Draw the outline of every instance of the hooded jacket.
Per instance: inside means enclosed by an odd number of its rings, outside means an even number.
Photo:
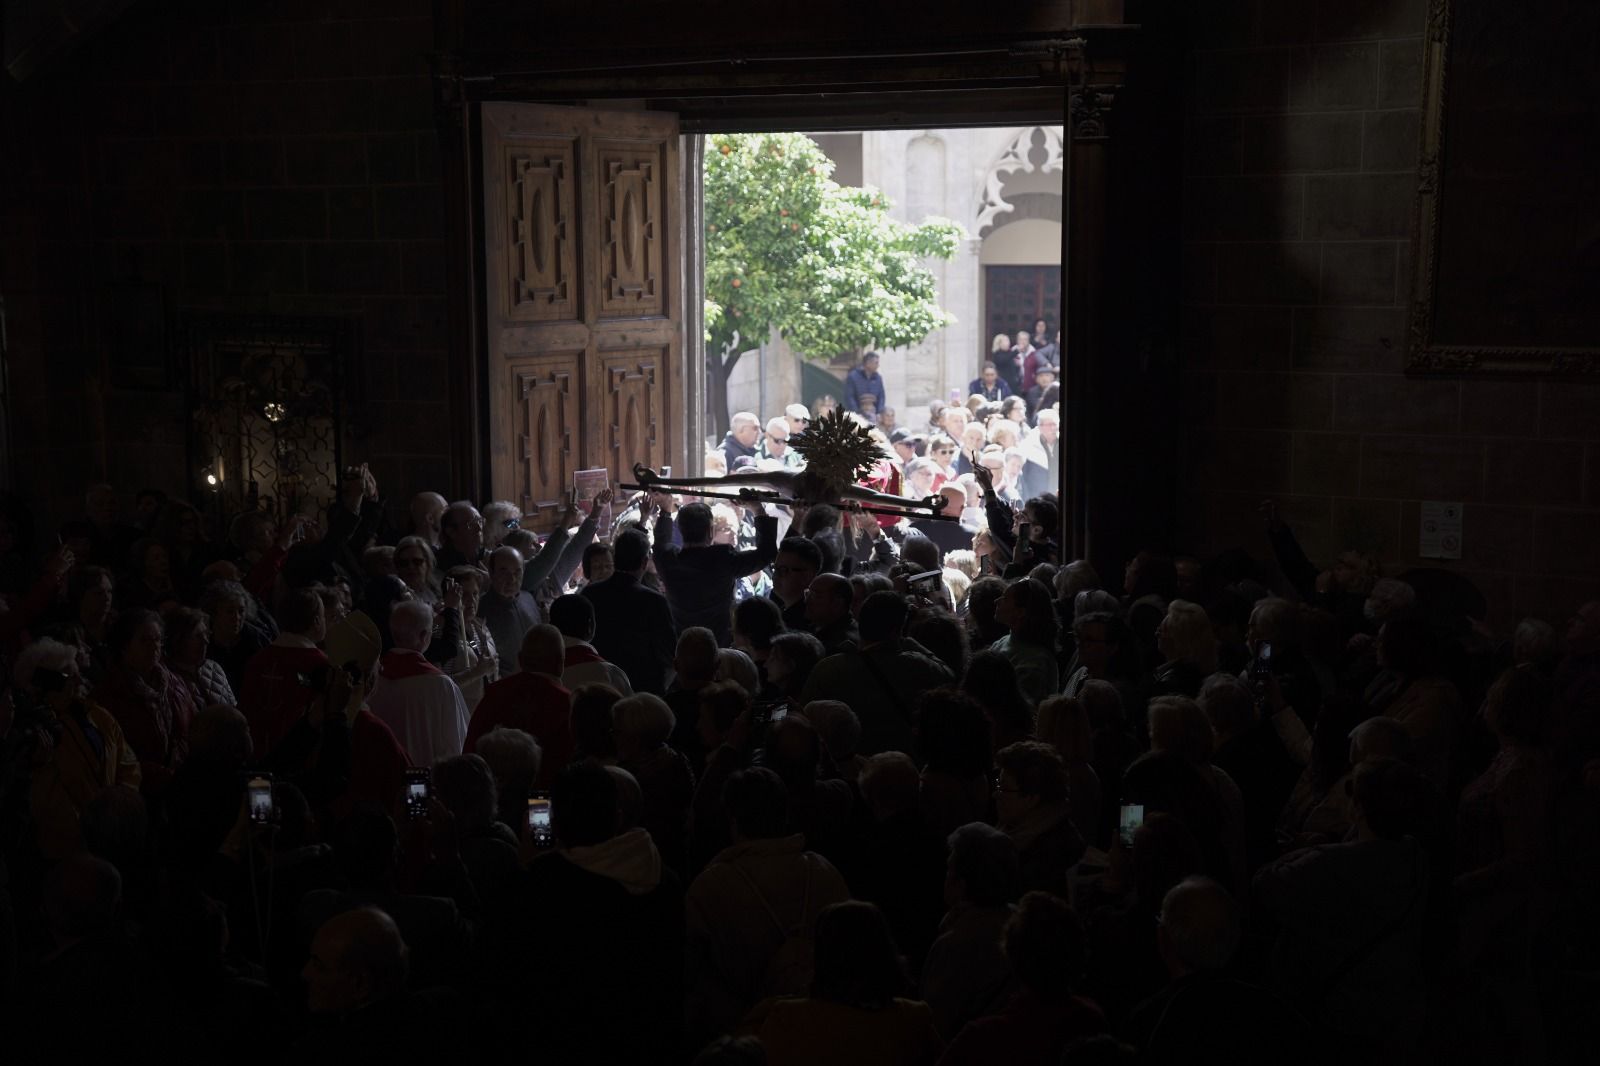
[[[648,833],[637,828],[595,845],[562,849],[536,859],[528,869],[525,892],[503,945],[513,1004],[520,1011],[536,1003],[542,1016],[560,1020],[560,1025],[518,1029],[518,1050],[546,1062],[638,1063],[668,1060],[681,1046],[682,1002],[672,991],[681,985],[683,970],[683,897],[678,881],[663,866]]]
[[[663,869],[660,855],[648,832],[642,829],[632,829],[597,845],[565,849],[562,853],[568,860],[581,869],[613,881],[634,896],[647,895],[661,885]]]

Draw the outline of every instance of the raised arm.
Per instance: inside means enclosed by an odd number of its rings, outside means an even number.
[[[525,565],[521,586],[522,590],[532,593],[537,597],[537,591],[556,570],[563,550],[570,538],[569,531],[576,517],[575,493],[569,489],[563,513],[540,553]]]
[[[594,497],[589,513],[579,527],[577,533],[570,538],[560,553],[552,576],[558,589],[563,589],[580,567],[584,553],[597,534],[599,517],[612,501],[614,491],[608,486]]]
[[[991,538],[1009,552],[1015,548],[1016,540],[1013,513],[1010,508],[1001,501],[994,490],[992,473],[978,461],[975,453],[971,459],[974,476],[982,490],[986,517]]]
[[[764,513],[758,513],[755,518],[757,545],[752,549],[732,553],[730,571],[732,577],[742,577],[763,569],[776,558],[778,539],[778,519]]]
[[[1316,598],[1317,592],[1318,569],[1306,555],[1290,528],[1280,517],[1274,500],[1267,500],[1261,504],[1260,511],[1264,519],[1269,540],[1281,570],[1304,599],[1310,602]]]

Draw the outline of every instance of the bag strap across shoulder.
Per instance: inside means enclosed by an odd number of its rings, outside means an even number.
[[[812,871],[809,859],[802,853],[802,860],[805,866],[802,902],[799,919],[794,928],[787,925],[780,919],[767,896],[759,887],[747,871],[738,863],[730,864],[753,892],[775,926],[785,938],[802,935],[809,910],[809,898]]]

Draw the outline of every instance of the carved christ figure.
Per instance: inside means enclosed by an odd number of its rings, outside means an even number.
[[[655,471],[637,463],[632,472],[639,487],[660,492],[681,492],[686,495],[695,495],[697,490],[719,489],[731,493],[743,494],[747,490],[752,499],[759,500],[763,489],[783,497],[768,502],[806,505],[829,504],[849,509],[851,502],[881,507],[891,507],[903,512],[909,509],[926,510],[938,516],[948,501],[940,494],[914,499],[885,493],[851,482],[840,483],[807,469],[802,471],[787,470],[731,475],[727,477],[664,478]]]

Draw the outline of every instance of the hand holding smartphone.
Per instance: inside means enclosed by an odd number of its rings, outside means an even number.
[[[1263,682],[1273,677],[1273,645],[1269,642],[1260,642],[1257,647],[1255,657],[1251,663],[1249,675],[1252,682]]]
[[[410,768],[405,771],[404,799],[406,814],[410,819],[419,819],[427,817],[429,805],[431,801],[431,771],[427,768]]]
[[[554,842],[551,814],[551,800],[548,792],[540,790],[531,793],[527,801],[527,818],[529,839],[537,847],[551,847]]]
[[[253,775],[247,783],[248,811],[249,820],[256,825],[268,825],[274,821],[274,813],[272,791],[272,781],[269,775]]]
[[[1120,809],[1118,834],[1121,842],[1126,848],[1132,848],[1135,834],[1144,821],[1144,806],[1140,804],[1123,804]]]

